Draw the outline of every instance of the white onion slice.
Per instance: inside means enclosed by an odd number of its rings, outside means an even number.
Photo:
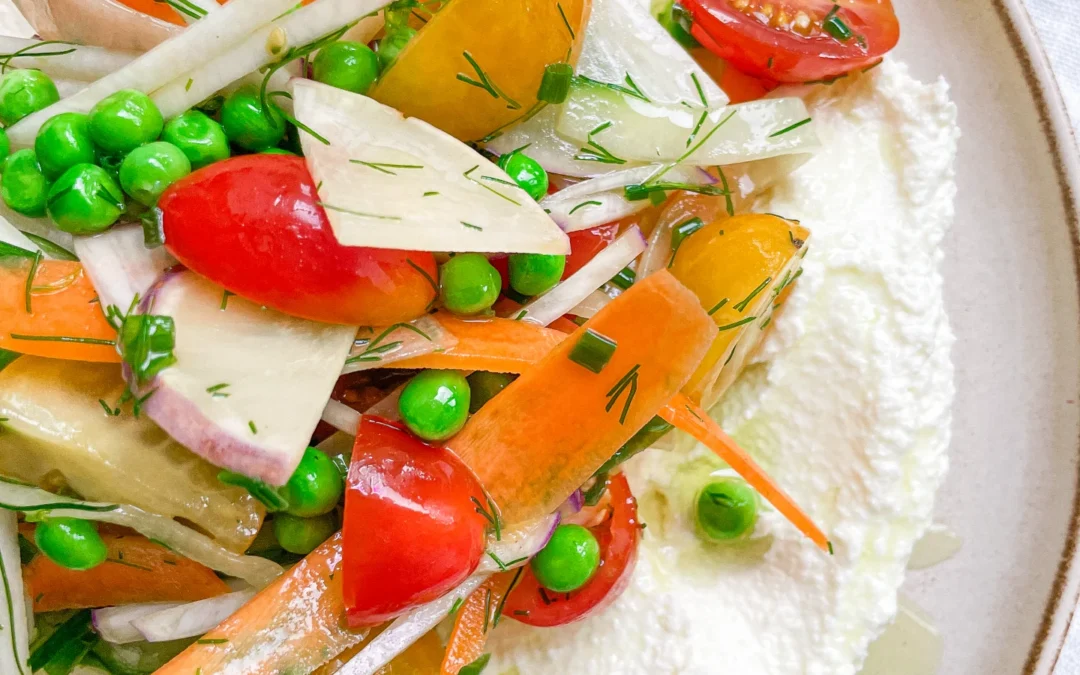
[[[29,239],[18,229],[0,215],[0,242],[7,243],[32,252],[36,252],[41,249]]]
[[[644,183],[668,167],[661,165],[649,165],[613,173],[583,181],[546,197],[540,202],[552,218],[564,231],[569,233],[609,223],[634,214],[649,207],[651,203],[648,199],[628,200],[624,194],[624,188],[629,185]],[[697,186],[713,185],[718,181],[710,174],[701,168],[686,166],[677,166],[667,170],[663,175],[664,182],[674,182]]]
[[[547,325],[559,317],[569,312],[593,292],[617,274],[645,250],[646,242],[640,230],[634,225],[607,247],[600,252],[577,272],[556,286],[551,290],[535,299],[514,314],[515,318]]]
[[[28,658],[30,639],[24,588],[18,541],[18,524],[16,514],[12,512],[0,512],[0,589],[3,601],[0,605],[0,645],[0,672],[7,674],[29,672],[29,668],[24,668]],[[29,620],[33,621],[32,612]]]
[[[132,621],[133,628],[148,642],[163,642],[202,635],[216,627],[256,595],[256,591],[252,589],[230,593],[199,601],[182,604],[141,615]]]
[[[158,602],[156,603],[144,603],[94,609],[92,613],[92,623],[96,631],[105,641],[115,644],[126,644],[143,641],[143,634],[131,623],[136,619],[184,604],[175,602]]]
[[[151,249],[145,246],[142,228],[138,224],[119,225],[104,233],[90,237],[79,237],[74,242],[74,248],[93,284],[103,307],[114,305],[122,312],[128,312],[136,296],[143,296],[165,270],[176,264],[175,259],[162,247]]]
[[[229,50],[212,55],[216,58],[190,63],[190,67],[173,75],[151,96],[166,118],[180,114],[229,84],[275,61],[277,57],[268,50],[268,41],[272,35],[284,34],[287,48],[303,46],[385,6],[390,0],[321,0],[273,20],[285,10],[265,9],[265,21],[245,39],[235,41]],[[199,25],[220,18],[221,11],[199,23]]]
[[[321,419],[337,429],[351,436],[356,436],[362,415],[357,411],[345,404],[330,398],[325,407]]]
[[[27,147],[32,145],[39,129],[45,121],[62,112],[88,112],[100,100],[122,89],[134,89],[144,92],[151,92],[181,74],[209,62],[243,40],[253,32],[293,6],[295,0],[233,0],[219,11],[160,44],[119,70],[95,82],[78,94],[58,102],[21,120],[7,130],[12,146]],[[213,89],[218,89],[229,81],[238,78],[233,77]]]
[[[419,607],[395,620],[392,624],[365,646],[357,655],[338,670],[336,675],[373,675],[394,658],[402,653],[421,637],[430,631],[448,615],[451,609],[459,600],[463,601],[486,580],[490,573],[483,573],[471,576],[452,592],[441,598]]]
[[[257,588],[265,587],[282,573],[282,568],[272,561],[257,557],[235,554],[221,547],[208,537],[169,518],[147,512],[130,505],[105,504],[75,500],[3,478],[0,482],[0,508],[12,511],[46,513],[51,516],[105,522],[133,529],[148,538],[158,540],[177,553],[227,575],[243,579]]]
[[[596,290],[591,293],[567,313],[576,316],[586,318],[591,318],[612,301],[612,297],[600,290]]]
[[[40,70],[54,79],[59,78],[82,81],[84,87],[91,81],[101,78],[124,67],[139,56],[138,52],[105,49],[106,48],[79,45],[49,44],[37,47],[41,40],[0,36],[0,53],[11,54],[24,49],[25,54],[11,59],[7,65],[12,68]],[[71,54],[60,54],[54,52],[65,52],[71,50]]]

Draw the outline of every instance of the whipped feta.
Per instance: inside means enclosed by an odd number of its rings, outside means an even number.
[[[737,673],[741,675],[849,675],[858,671],[869,645],[897,612],[897,592],[914,545],[930,524],[935,492],[946,472],[954,384],[950,350],[953,340],[944,308],[941,273],[942,239],[953,218],[954,163],[959,132],[945,81],[925,85],[912,78],[903,64],[889,60],[871,71],[811,90],[806,98],[824,147],[815,157],[763,196],[755,209],[801,220],[813,233],[801,278],[756,359],[712,414],[814,518],[833,539],[835,556],[823,554],[766,505],[752,540],[736,546],[710,545],[696,537],[691,510],[696,491],[713,475],[729,471],[705,448],[682,441],[674,451],[651,450],[629,462],[626,469],[647,527],[631,586],[609,609],[582,622],[553,629],[537,629],[506,621],[492,637],[490,673],[606,675]]]

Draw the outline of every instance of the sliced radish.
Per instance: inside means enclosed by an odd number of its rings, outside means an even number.
[[[144,404],[145,412],[177,441],[214,464],[277,486],[285,483],[299,463],[353,341],[356,328],[324,324],[291,317],[224,293],[223,289],[187,271],[166,273],[143,300],[144,312],[173,317],[175,324],[175,364],[160,372],[144,390],[154,392]]]
[[[344,245],[436,251],[568,254],[570,241],[545,212],[502,171],[468,146],[421,120],[403,117],[400,113],[371,99],[312,81],[293,80],[294,110],[297,118],[329,141],[329,146],[305,132],[301,136],[304,152],[322,202],[338,240]]]

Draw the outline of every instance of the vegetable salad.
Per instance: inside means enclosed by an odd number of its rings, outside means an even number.
[[[487,664],[486,637],[507,619],[539,627],[560,626],[605,610],[627,584],[645,528],[620,465],[679,430],[706,445],[738,474],[703,484],[690,514],[702,540],[735,547],[752,537],[759,509],[771,504],[827,555],[828,535],[708,415],[773,324],[799,275],[812,235],[793,215],[754,213],[754,197],[806,160],[819,143],[801,99],[768,93],[782,83],[828,81],[874,66],[895,43],[899,31],[889,2],[687,0],[646,5],[634,0],[295,0],[92,0],[74,25],[34,21],[42,39],[0,38],[0,400],[0,672],[49,675],[270,673],[480,673]],[[32,0],[18,2],[33,21]]]

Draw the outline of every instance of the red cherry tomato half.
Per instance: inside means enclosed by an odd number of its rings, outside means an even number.
[[[568,234],[570,242],[571,252],[567,258],[563,276],[563,280],[575,273],[618,237],[621,222],[615,222]]]
[[[343,246],[337,242],[323,208],[319,205],[315,186],[302,158],[279,155],[247,155],[212,164],[173,184],[158,201],[167,249],[185,266],[242,297],[292,315],[323,322],[356,325],[385,325],[413,319],[423,314],[436,294],[437,266],[431,253]]]
[[[485,548],[485,522],[472,499],[483,504],[484,494],[474,474],[449,450],[423,443],[400,426],[376,417],[364,416],[358,430],[347,481],[343,534],[343,592],[349,623],[353,626],[368,626],[388,621],[414,606],[439,598],[465,580],[477,567]]]
[[[809,82],[834,78],[853,70],[874,64],[898,43],[899,24],[890,0],[717,0],[682,0],[693,20],[692,33],[702,44],[740,70],[756,77],[783,82]]]
[[[613,602],[629,584],[636,559],[641,527],[637,519],[636,503],[625,477],[621,473],[609,478],[608,489],[611,493],[612,515],[601,524],[591,529],[600,544],[601,556],[599,568],[587,584],[576,591],[560,594],[542,588],[527,565],[519,581],[508,597],[504,614],[520,622],[534,626],[551,627],[578,621],[605,608]]]

